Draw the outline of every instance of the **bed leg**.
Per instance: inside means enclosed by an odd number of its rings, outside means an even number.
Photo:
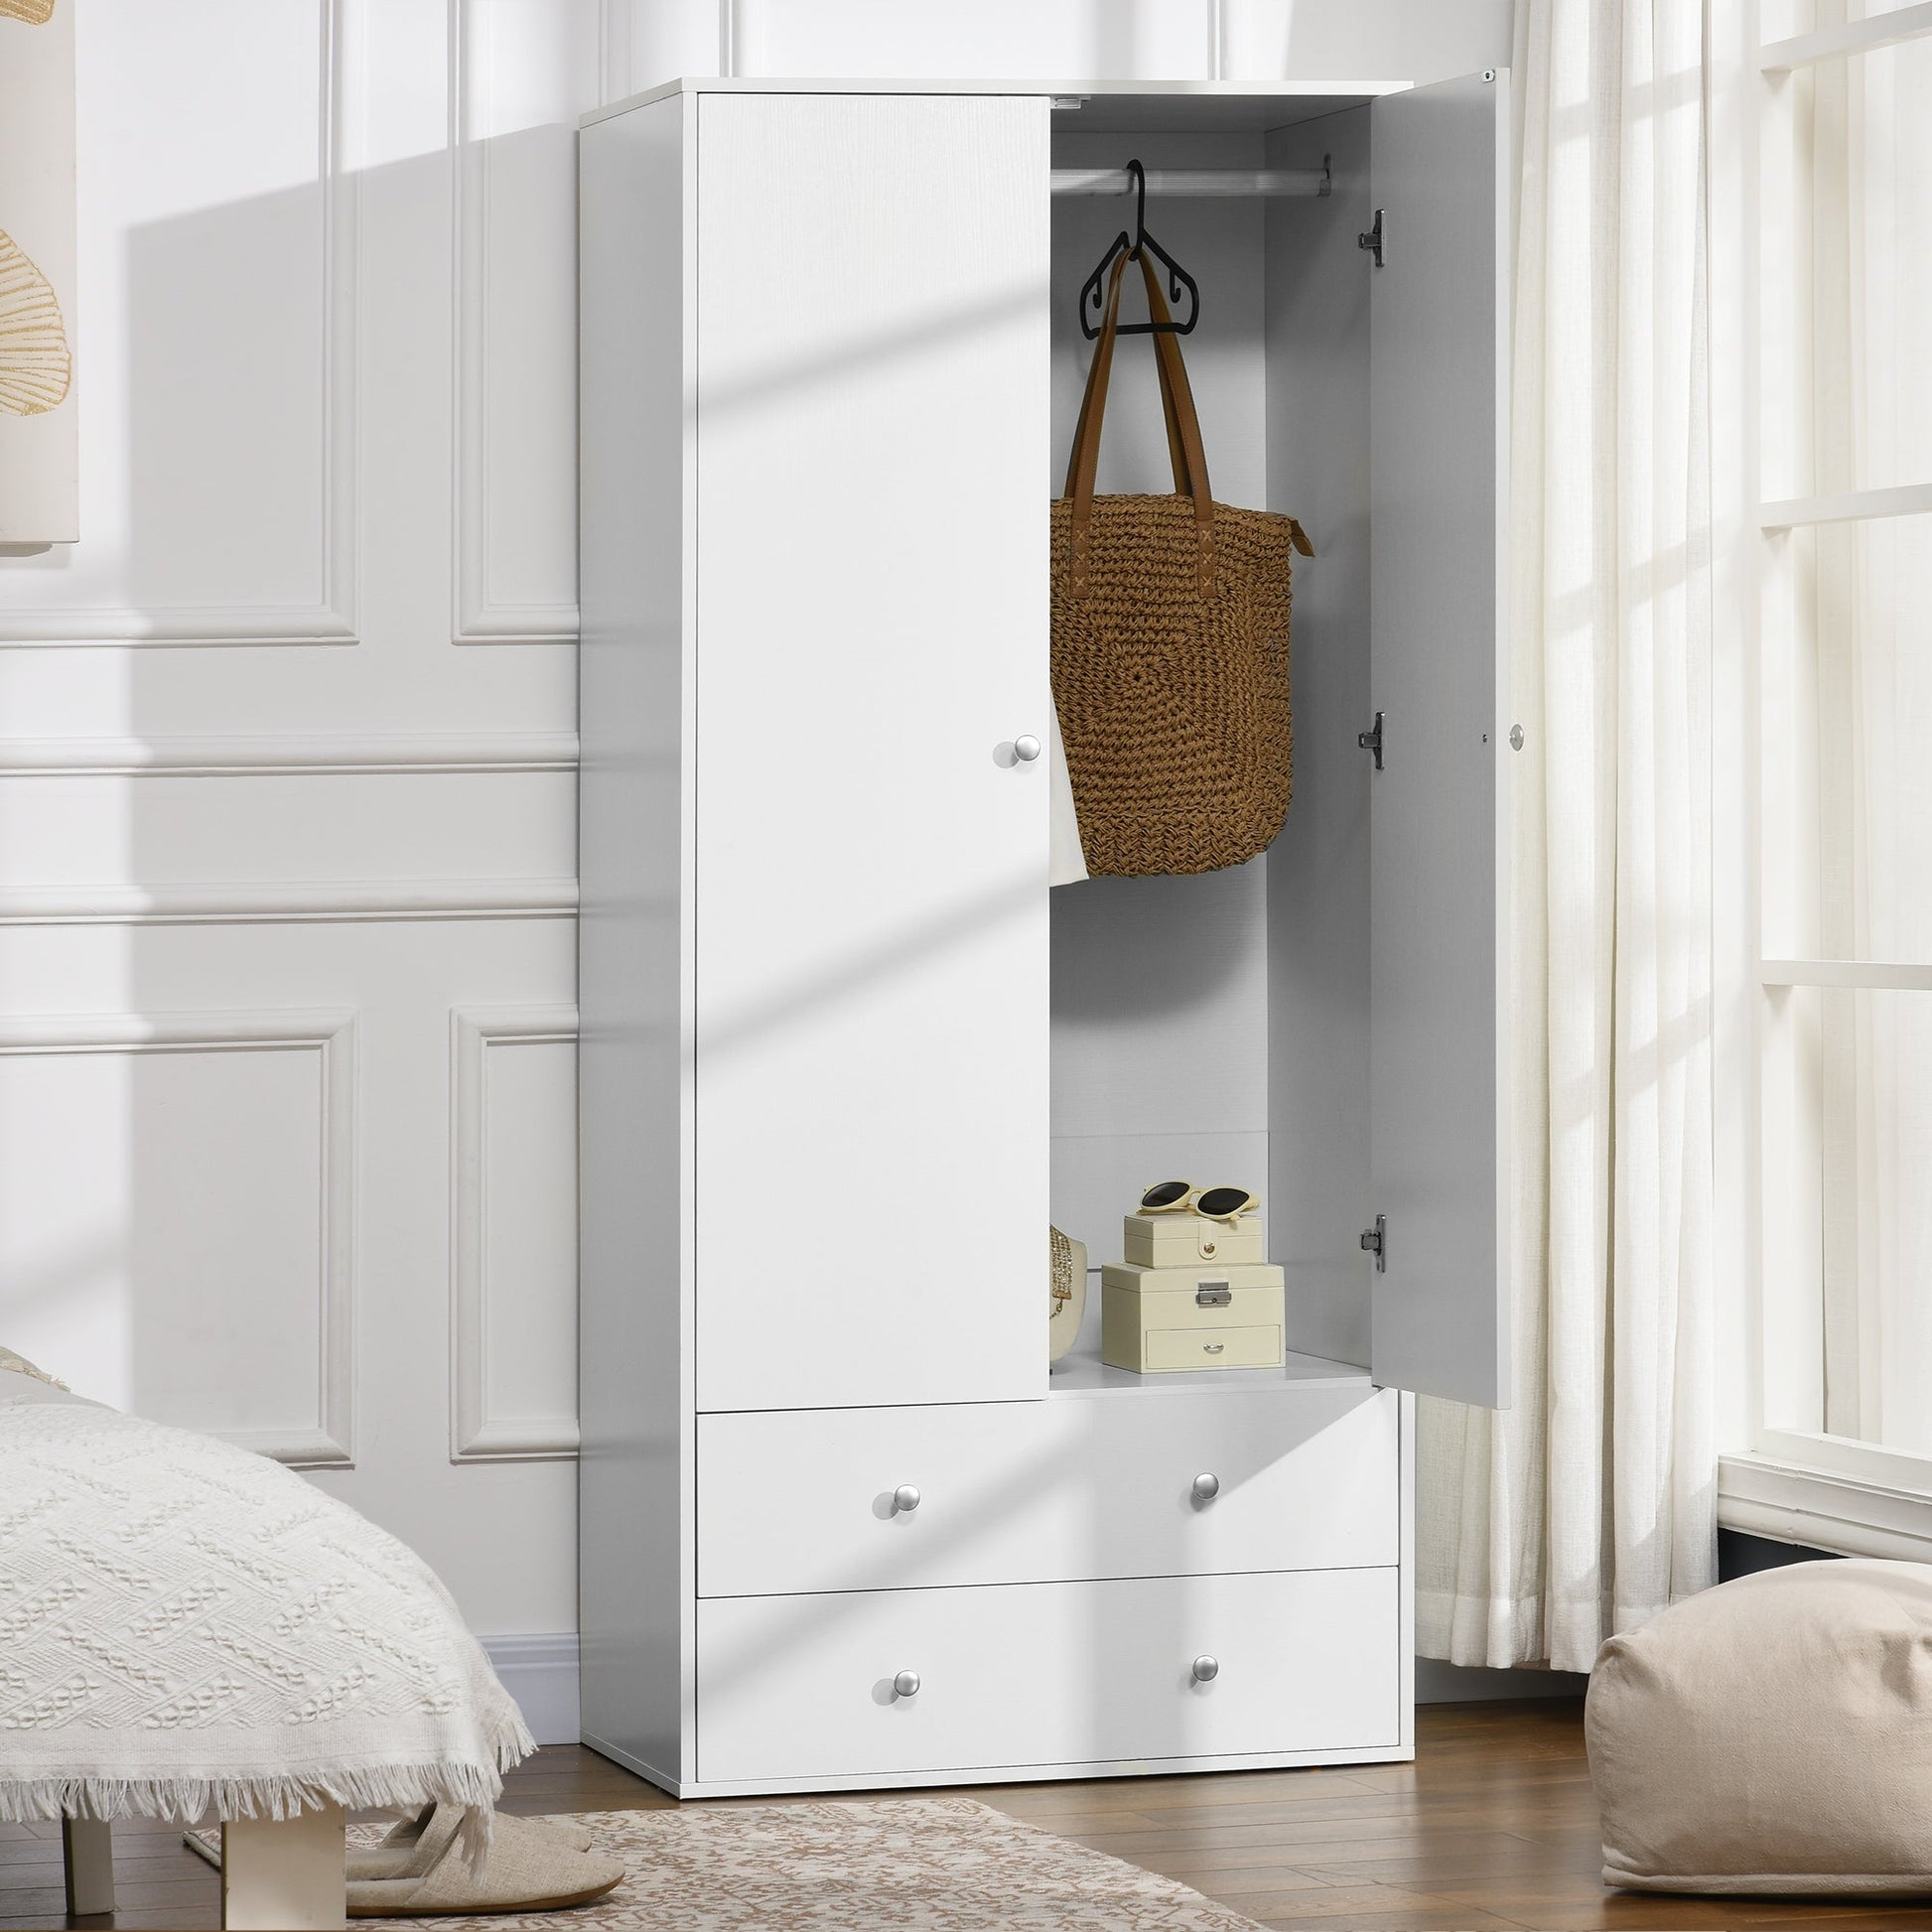
[[[345,1852],[344,1811],[332,1805],[285,1820],[239,1819],[222,1823],[222,1928],[252,1932],[340,1932],[345,1921]]]
[[[111,1825],[102,1819],[63,1817],[63,1842],[67,1906],[69,1916],[111,1914],[116,1910],[112,1851]]]

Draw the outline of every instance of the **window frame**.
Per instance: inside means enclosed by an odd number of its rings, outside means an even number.
[[[1932,965],[1765,956],[1767,904],[1803,858],[1809,828],[1771,826],[1768,801],[1793,754],[1764,729],[1765,703],[1783,669],[1768,649],[1769,616],[1786,590],[1791,532],[1809,527],[1932,513],[1932,482],[1833,495],[1765,499],[1762,488],[1767,337],[1778,322],[1765,300],[1766,259],[1787,246],[1798,207],[1793,195],[1767,207],[1766,139],[1789,114],[1791,75],[1814,65],[1932,37],[1932,0],[1781,40],[1762,41],[1758,0],[1739,0],[1713,22],[1711,227],[1714,238],[1714,377],[1726,340],[1734,349],[1735,382],[1713,384],[1718,446],[1720,593],[1734,592],[1735,626],[1718,633],[1716,718],[1739,722],[1735,749],[1718,747],[1717,852],[1719,888],[1715,934],[1721,973],[1716,1021],[1719,1220],[1741,1234],[1721,1256],[1719,1333],[1743,1339],[1719,1390],[1720,1440],[1738,1445],[1719,1457],[1718,1515],[1721,1526],[1844,1553],[1932,1560],[1932,1457],[1832,1434],[1824,1426],[1824,1350],[1816,1316],[1820,1260],[1818,1205],[1765,1185],[1765,1176],[1820,1165],[1819,1122],[1775,1090],[1799,1075],[1805,1023],[1785,994],[1802,987],[1932,993]],[[1724,238],[1733,240],[1734,281],[1723,277]],[[1809,1409],[1819,1427],[1792,1427]]]

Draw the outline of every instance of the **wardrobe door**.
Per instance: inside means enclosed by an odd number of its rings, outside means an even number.
[[[725,1410],[995,1400],[1044,1394],[1047,1252],[1047,767],[1015,755],[1017,741],[1048,742],[1048,106],[1043,98],[710,93],[699,104],[695,995],[698,1407]]]
[[[1381,768],[1371,773],[1371,1138],[1374,1211],[1382,1217],[1383,1250],[1372,1278],[1372,1367],[1377,1382],[1492,1407],[1508,1404],[1508,1293],[1503,1191],[1506,1185],[1506,872],[1510,760],[1504,583],[1508,188],[1508,75],[1495,73],[1380,99],[1371,105],[1372,191],[1382,229],[1382,265],[1371,267],[1371,705],[1382,717]]]

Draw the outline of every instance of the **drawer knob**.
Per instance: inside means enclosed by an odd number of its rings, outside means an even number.
[[[918,1693],[921,1683],[920,1675],[914,1670],[901,1670],[894,1677],[893,1684],[895,1695],[900,1698],[910,1698]]]
[[[899,1485],[893,1493],[893,1504],[895,1512],[909,1513],[917,1509],[921,1499],[920,1491],[917,1486],[909,1483]]]
[[[1220,1488],[1219,1478],[1214,1474],[1210,1472],[1197,1475],[1192,1482],[1191,1491],[1195,1500],[1202,1503],[1210,1502],[1218,1495]]]
[[[1020,735],[1014,742],[1014,752],[1016,759],[1023,762],[1031,762],[1038,759],[1042,747],[1037,738],[1031,735]]]
[[[1194,1659],[1191,1668],[1192,1680],[1200,1684],[1210,1682],[1218,1676],[1220,1667],[1217,1659],[1209,1654],[1202,1654]]]

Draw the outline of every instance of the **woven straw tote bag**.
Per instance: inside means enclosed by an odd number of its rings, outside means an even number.
[[[1292,517],[1213,503],[1195,408],[1174,334],[1153,334],[1174,483],[1172,495],[1094,495],[1094,483],[1126,254],[1116,261],[1071,452],[1064,495],[1051,505],[1051,682],[1089,874],[1098,875],[1191,874],[1239,864],[1265,850],[1283,825],[1293,780],[1290,676],[1291,551],[1313,552]],[[1142,256],[1150,310],[1157,323],[1170,320],[1152,264]]]

